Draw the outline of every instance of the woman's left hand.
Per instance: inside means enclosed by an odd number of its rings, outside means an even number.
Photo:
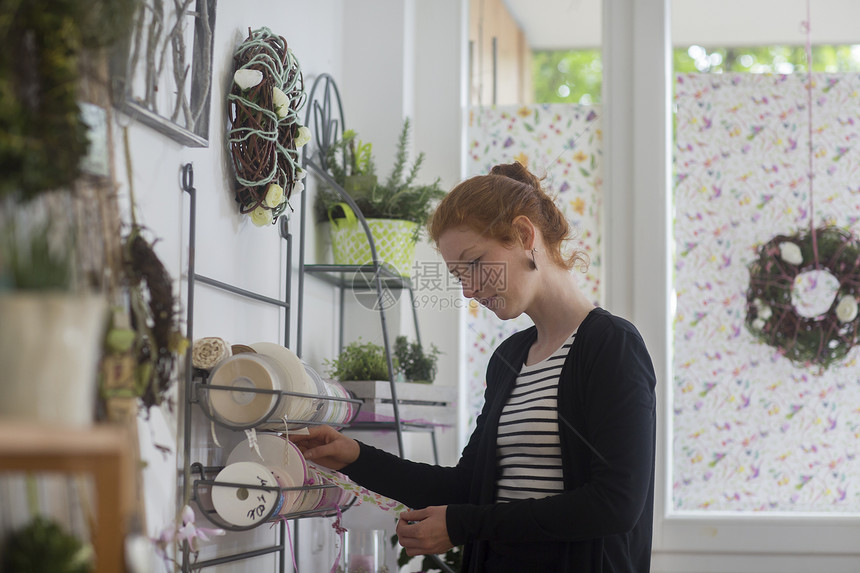
[[[453,547],[448,535],[446,520],[447,506],[431,506],[423,509],[401,512],[396,529],[400,544],[404,547],[408,556],[444,553]]]

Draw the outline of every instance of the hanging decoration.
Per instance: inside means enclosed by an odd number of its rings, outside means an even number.
[[[229,138],[232,162],[238,187],[234,194],[240,213],[249,215],[256,226],[272,225],[286,208],[291,195],[304,189],[301,179],[307,174],[301,169],[298,149],[310,141],[310,131],[299,122],[298,112],[304,105],[306,98],[301,70],[298,61],[284,38],[276,35],[266,28],[249,31],[249,37],[235,50],[233,80],[228,98]]]
[[[823,370],[845,357],[858,340],[858,296],[860,292],[860,242],[849,232],[830,225],[815,228],[813,181],[814,177],[813,162],[814,157],[812,112],[813,108],[812,56],[811,52],[809,4],[807,0],[807,20],[803,23],[806,34],[807,83],[808,167],[809,231],[776,236],[758,250],[758,258],[749,265],[750,280],[746,298],[746,326],[755,338],[773,347],[799,367],[816,366]]]
[[[123,248],[123,260],[125,277],[129,300],[130,327],[136,333],[132,346],[137,363],[134,394],[140,398],[147,409],[161,404],[173,383],[175,371],[179,358],[184,355],[188,343],[181,332],[179,322],[179,304],[173,291],[173,285],[170,275],[154,251],[154,242],[147,241],[143,236],[143,229],[135,224],[124,239]]]
[[[127,308],[117,307],[113,311],[106,337],[105,352],[102,365],[101,395],[105,399],[108,418],[115,420],[124,420],[136,427],[138,398],[146,409],[165,404],[172,411],[173,399],[170,393],[181,357],[185,355],[188,343],[182,332],[179,316],[180,305],[173,287],[173,280],[155,251],[155,242],[145,238],[148,230],[137,222],[130,143],[128,127],[122,131],[128,182],[131,223],[128,232],[122,237],[121,252],[121,284],[128,302]]]
[[[816,365],[825,368],[842,359],[858,341],[858,311],[857,296],[860,291],[860,242],[851,234],[835,227],[822,227],[806,233],[798,233],[791,236],[777,235],[760,249],[759,258],[751,263],[747,305],[746,326],[757,339],[780,350],[786,358],[801,366]],[[804,310],[803,297],[798,294],[805,286],[817,292],[819,301],[823,298],[831,300],[828,308],[811,316]]]

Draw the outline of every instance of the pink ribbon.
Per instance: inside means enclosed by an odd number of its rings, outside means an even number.
[[[340,545],[338,549],[338,553],[332,566],[330,573],[336,573],[342,556],[345,539],[344,535],[347,530],[342,525],[342,514],[340,506],[336,506],[337,516],[331,527],[336,531],[339,536],[340,541]]]
[[[289,521],[286,517],[282,515],[278,515],[278,517],[271,522],[270,528],[274,526],[277,522],[282,522],[286,529],[287,539],[288,544],[290,548],[290,553],[292,560],[293,566],[293,570],[298,570],[296,557],[295,553],[294,546],[291,539],[291,534],[289,525]]]

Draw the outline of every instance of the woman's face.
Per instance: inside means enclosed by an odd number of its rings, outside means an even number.
[[[499,318],[506,319],[513,318],[524,312],[527,303],[523,287],[522,275],[527,263],[517,246],[508,247],[499,241],[485,237],[466,227],[458,227],[446,231],[441,234],[438,241],[438,247],[449,271],[461,284],[464,296],[475,300],[495,313]]]

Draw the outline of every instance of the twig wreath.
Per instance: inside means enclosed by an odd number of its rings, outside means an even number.
[[[817,365],[825,369],[845,356],[858,341],[858,309],[857,296],[860,291],[860,242],[851,234],[835,227],[821,227],[812,233],[776,236],[760,248],[758,258],[749,265],[750,278],[746,308],[746,326],[757,339],[777,349],[787,358],[800,366]],[[796,291],[802,282],[803,274],[821,270],[835,278],[835,296],[826,312],[812,316],[803,316],[798,312]]]
[[[186,342],[179,328],[179,304],[174,294],[170,275],[154,251],[153,244],[142,238],[140,227],[134,226],[124,243],[124,263],[128,284],[132,325],[138,334],[136,346],[138,365],[138,394],[147,408],[160,404],[171,385],[178,356],[184,353]]]
[[[298,148],[310,141],[310,131],[299,123],[298,112],[305,103],[306,95],[299,63],[283,37],[275,35],[267,27],[249,32],[249,36],[234,52],[234,74],[228,101],[229,139],[233,166],[238,186],[235,197],[240,213],[249,215],[256,226],[264,226],[274,223],[287,207],[290,196],[304,189],[301,180],[306,174],[300,167]]]
[[[813,181],[814,176],[812,72],[810,1],[807,0],[807,19],[803,24],[806,34],[808,139],[809,232],[776,236],[760,248],[758,258],[749,265],[750,280],[747,299],[745,324],[754,337],[777,349],[780,353],[799,366],[817,365],[822,371],[846,356],[858,340],[858,291],[860,287],[860,241],[851,233],[833,226],[815,227]],[[801,290],[805,282],[824,304],[806,304]]]

